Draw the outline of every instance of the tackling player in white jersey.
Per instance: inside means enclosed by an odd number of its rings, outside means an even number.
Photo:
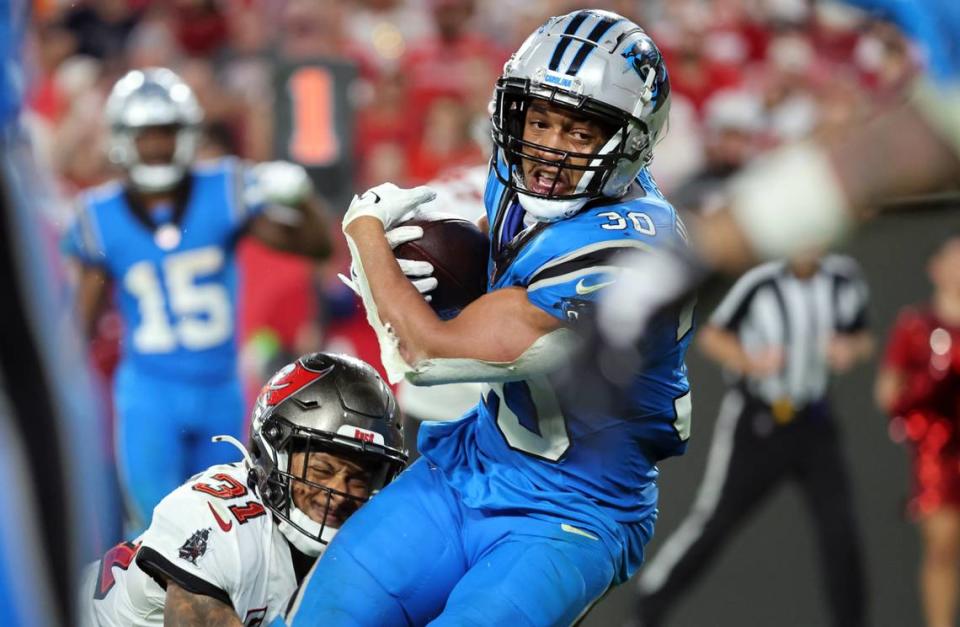
[[[277,372],[263,388],[253,412],[250,444],[241,463],[212,466],[165,497],[155,509],[150,527],[135,540],[117,545],[84,573],[80,605],[85,627],[188,625],[260,626],[281,613],[299,584],[344,521],[402,469],[407,458],[396,402],[389,388],[369,365],[353,358],[317,352],[300,358]],[[223,438],[242,448],[236,440]]]

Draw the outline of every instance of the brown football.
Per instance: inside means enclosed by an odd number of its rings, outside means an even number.
[[[430,262],[434,268],[434,276],[438,281],[438,286],[430,292],[431,299],[430,304],[441,318],[448,319],[456,316],[459,311],[486,291],[489,238],[476,225],[467,220],[454,217],[446,217],[441,219],[431,220],[417,219],[409,220],[396,226],[421,226],[424,232],[423,238],[399,245],[394,251],[395,257]]]

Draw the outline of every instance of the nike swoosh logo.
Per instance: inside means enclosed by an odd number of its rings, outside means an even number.
[[[565,523],[564,522],[561,526],[562,531],[573,534],[578,535],[594,540],[599,540],[599,538],[595,535],[573,526]]]
[[[368,190],[367,194],[368,193],[372,194],[375,198],[374,203],[375,204],[379,203],[381,200],[380,196],[375,192],[371,190]]]
[[[592,285],[585,285],[583,278],[575,285],[575,290],[578,295],[584,295],[592,293],[614,283],[614,281],[603,282]]]
[[[225,522],[220,516],[217,512],[213,505],[208,500],[208,506],[215,519],[219,526],[224,532],[228,532],[232,529],[233,525],[233,521]]]

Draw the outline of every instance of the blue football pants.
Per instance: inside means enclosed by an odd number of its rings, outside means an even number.
[[[213,435],[227,434],[242,440],[242,427],[244,420],[244,403],[239,379],[210,384],[201,382],[188,384],[147,376],[131,367],[121,367],[117,372],[114,391],[116,411],[115,443],[118,472],[128,511],[128,534],[136,535],[149,525],[153,509],[163,498],[193,475],[213,465],[237,461],[239,453],[230,444],[210,442]]]
[[[405,625],[570,625],[610,588],[616,570],[611,554],[598,538],[560,523],[517,514],[487,514],[464,506],[441,472],[422,458],[348,520],[305,581],[287,619],[291,627],[314,625],[373,626]]]

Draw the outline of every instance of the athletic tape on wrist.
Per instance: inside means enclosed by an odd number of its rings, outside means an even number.
[[[367,281],[360,256],[351,236],[344,234],[352,258],[355,275],[353,282],[365,308],[368,323],[376,333],[381,353],[381,360],[389,381],[392,385],[402,380],[405,374],[412,370],[411,366],[404,360],[400,353],[398,339],[389,325],[383,323],[379,317],[378,309]]]

